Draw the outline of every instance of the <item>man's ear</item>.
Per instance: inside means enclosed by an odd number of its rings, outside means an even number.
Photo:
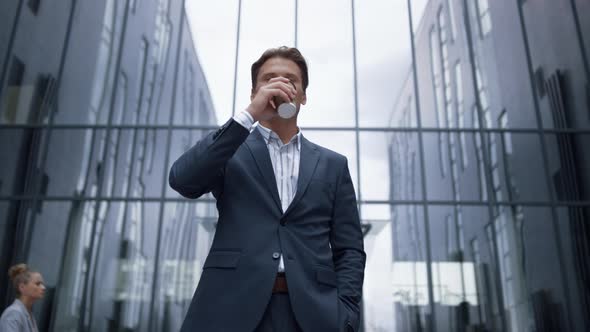
[[[300,102],[301,105],[305,105],[306,103],[306,94],[304,93]]]
[[[250,101],[252,101],[254,99],[255,91],[253,87],[251,90]]]

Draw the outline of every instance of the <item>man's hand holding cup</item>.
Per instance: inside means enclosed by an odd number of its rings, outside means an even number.
[[[296,106],[294,102],[297,92],[294,84],[289,79],[278,76],[270,79],[266,85],[261,86],[255,91],[251,97],[251,104],[248,106],[247,110],[252,116],[255,121],[266,121],[272,119],[278,114],[283,118],[287,119],[293,117],[296,112]]]

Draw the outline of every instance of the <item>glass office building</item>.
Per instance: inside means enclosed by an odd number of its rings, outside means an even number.
[[[206,81],[196,55],[183,4],[181,0],[133,1],[104,0],[100,1],[3,1],[0,6],[2,82],[0,114],[0,152],[2,159],[0,170],[0,243],[2,250],[0,273],[2,308],[12,302],[13,295],[6,271],[11,264],[24,261],[42,273],[48,288],[46,299],[34,307],[40,331],[178,331],[200,275],[201,263],[206,256],[215,226],[216,211],[210,199],[189,202],[179,199],[167,186],[167,174],[170,163],[204,133],[198,126],[215,126],[217,122]],[[170,130],[172,125],[182,125],[181,129]]]
[[[428,2],[414,34],[415,54],[414,70],[408,74],[393,111],[390,126],[399,128],[389,135],[391,199],[399,204],[392,204],[393,279],[396,331],[585,331],[589,330],[590,276],[589,256],[590,133],[588,52],[590,45],[590,6],[584,1],[551,1],[433,0]]]
[[[216,56],[235,55],[234,85],[249,84],[249,65],[267,48],[283,44],[299,46],[310,63],[310,85],[300,119],[303,134],[312,141],[346,155],[358,197],[367,254],[361,331],[590,331],[590,148],[590,3],[586,0],[496,0],[294,1],[235,0],[216,8],[238,14],[225,22],[220,14],[217,25],[233,32],[237,22],[237,41],[230,40],[231,50]],[[187,201],[169,188],[166,179],[171,162],[209,130],[226,121],[227,108],[215,110],[197,52],[189,27],[188,0],[124,0],[68,1],[18,0],[0,2],[0,295],[3,310],[15,297],[6,272],[13,263],[26,262],[43,273],[48,289],[45,299],[33,307],[41,331],[178,331],[200,277],[201,269],[215,232],[217,213],[212,196]],[[238,112],[250,95],[250,89],[235,89],[233,105]],[[275,15],[264,13],[265,31],[261,34],[256,8],[275,4]],[[280,26],[280,31],[266,31],[268,26]]]

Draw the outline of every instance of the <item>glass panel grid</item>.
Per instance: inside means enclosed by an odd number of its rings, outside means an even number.
[[[382,200],[360,199],[361,205],[389,205],[399,207],[411,207],[402,212],[410,221],[409,230],[412,241],[422,248],[425,236],[418,222],[419,209],[437,205],[453,208],[444,218],[447,254],[463,249],[465,239],[469,239],[470,220],[463,221],[463,206],[488,207],[495,213],[495,220],[486,227],[491,255],[497,258],[505,309],[513,312],[518,299],[519,279],[514,253],[519,240],[510,223],[510,213],[514,214],[514,228],[523,227],[523,209],[530,207],[589,207],[590,203],[573,196],[559,201],[551,194],[549,200],[519,200],[517,184],[512,175],[514,164],[511,160],[519,150],[514,143],[516,134],[535,134],[547,136],[558,134],[589,134],[590,130],[567,128],[512,128],[505,113],[498,119],[498,128],[493,128],[491,98],[487,84],[476,62],[476,85],[483,118],[481,128],[477,110],[473,114],[473,127],[467,129],[464,102],[460,62],[456,64],[451,74],[449,44],[457,36],[452,1],[447,1],[450,17],[448,21],[440,8],[437,24],[430,36],[437,125],[433,128],[421,127],[418,112],[414,113],[412,95],[408,99],[409,108],[401,127],[358,127],[358,110],[355,108],[356,125],[348,127],[303,127],[304,131],[346,132],[355,134],[358,142],[358,133],[376,133],[394,137],[391,144],[395,145],[412,135],[418,145],[424,145],[416,136],[432,133],[438,136],[440,168],[443,178],[450,169],[454,195],[447,200],[428,199],[414,191],[420,182],[413,178],[425,167],[417,148],[411,153],[399,149],[397,160],[408,159],[404,166],[392,165],[392,177],[396,171],[393,167],[399,166],[398,174],[411,174],[404,184],[395,184],[402,192]],[[169,212],[172,219],[184,220],[179,229],[189,228],[188,220],[199,213],[189,206],[215,203],[211,197],[191,201],[178,197],[169,197],[164,194],[166,184],[162,185],[162,195],[147,195],[145,185],[134,174],[153,171],[157,132],[167,131],[169,141],[172,133],[193,130],[215,130],[215,125],[196,125],[191,113],[183,112],[183,125],[155,125],[155,108],[159,97],[154,90],[162,83],[171,45],[171,26],[168,15],[170,1],[160,0],[157,5],[156,30],[150,46],[146,39],[140,46],[139,59],[143,94],[127,96],[127,75],[112,70],[111,54],[116,51],[116,33],[121,27],[116,22],[121,13],[113,9],[113,1],[109,1],[102,39],[96,66],[100,69],[94,78],[101,83],[95,86],[92,94],[89,125],[34,124],[0,125],[3,130],[31,129],[66,130],[80,129],[93,134],[100,131],[98,149],[105,157],[102,166],[106,178],[101,190],[93,183],[83,194],[47,195],[38,192],[33,195],[0,194],[1,202],[27,201],[84,203],[81,215],[80,246],[85,247],[92,239],[90,228],[96,215],[99,229],[109,210],[108,205],[120,203],[127,212],[129,241],[136,243],[127,266],[130,282],[126,285],[134,294],[148,294],[145,298],[160,296],[171,302],[181,303],[189,290],[186,285],[174,283],[159,295],[151,294],[152,290],[142,288],[141,271],[153,276],[154,270],[142,270],[147,258],[141,251],[141,230],[146,212],[143,206],[148,203],[160,203],[160,219],[151,223],[156,224]],[[442,303],[456,301],[443,295],[444,271],[456,272],[454,267],[440,262],[427,262],[426,254],[421,252],[413,263],[396,267],[411,272],[422,284],[414,289],[414,294],[395,294],[408,304],[425,306],[429,300],[424,287],[436,287],[436,298],[430,300]],[[471,303],[480,304],[480,321],[486,323],[486,292],[478,290],[485,284],[482,269],[483,241],[473,238],[470,242],[478,298]],[[463,171],[476,164],[480,187],[480,200],[464,199],[459,189],[461,178],[458,163]],[[84,249],[71,258],[79,264],[78,279],[73,282],[73,303],[76,308],[83,299],[83,281],[93,268],[87,265]],[[162,257],[162,278],[181,279],[185,270],[195,270],[195,265],[183,266],[183,258]],[[491,30],[491,19],[488,0],[476,0],[477,16],[481,35],[485,37]],[[138,148],[119,151],[121,131],[128,129],[138,134]],[[101,105],[109,101],[102,95],[119,79],[114,112],[107,117]],[[130,328],[138,323],[139,304],[131,302],[124,310],[123,324]],[[122,99],[135,99],[137,119],[128,124],[121,118],[124,108]],[[112,176],[118,163],[124,164],[122,193],[117,193],[115,180]],[[174,234],[164,238],[161,247],[168,253],[182,252],[182,245],[176,246],[169,240],[180,235]],[[473,134],[477,162],[469,163],[468,142],[465,134]],[[428,285],[425,275],[428,264],[433,269],[436,285]],[[185,109],[194,107],[195,99],[185,92],[182,101]],[[186,78],[184,87],[186,92],[194,89],[194,82]],[[351,163],[361,166],[359,146]],[[123,234],[123,217],[119,217],[115,228]],[[131,166],[131,157],[140,161],[138,169]],[[165,161],[170,158],[170,144],[165,149]],[[130,295],[122,291],[117,299],[124,300]],[[509,188],[507,197],[502,195],[501,186]],[[184,138],[183,144],[187,146],[195,137]],[[195,273],[187,280],[193,283],[199,277]],[[486,172],[490,173],[491,185],[486,182]],[[453,79],[456,86],[456,94],[452,93]],[[417,312],[420,317],[424,309],[418,308]],[[192,73],[192,67],[188,65],[187,72]],[[453,99],[457,103],[453,114]],[[499,312],[495,305],[491,310]]]

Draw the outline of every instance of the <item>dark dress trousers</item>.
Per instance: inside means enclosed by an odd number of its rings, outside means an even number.
[[[232,119],[216,131],[206,136],[179,158],[172,166],[169,177],[170,186],[185,197],[196,198],[211,191],[217,201],[219,217],[216,231],[210,252],[204,264],[201,278],[181,328],[182,332],[202,331],[207,332],[252,332],[258,326],[269,303],[281,253],[283,254],[290,301],[296,321],[304,332],[358,331],[360,304],[366,257],[354,190],[345,157],[314,144],[302,137],[300,155],[300,168],[296,195],[288,209],[283,213],[268,149],[259,130],[249,131]]]

